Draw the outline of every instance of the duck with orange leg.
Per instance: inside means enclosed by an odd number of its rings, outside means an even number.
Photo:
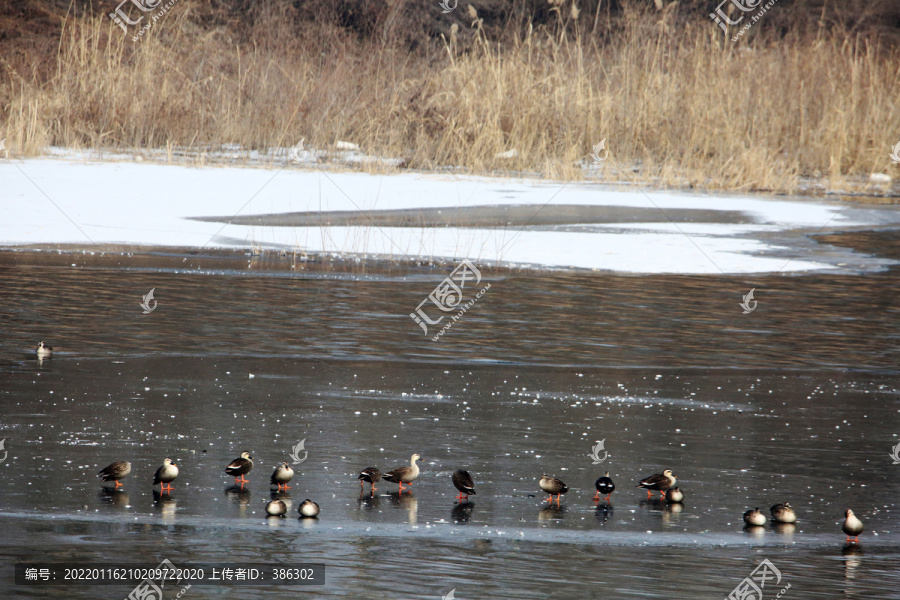
[[[842,525],[842,530],[847,536],[847,543],[859,543],[858,535],[863,532],[864,528],[863,522],[857,518],[852,510],[848,509],[845,512],[845,519]],[[850,536],[853,536],[852,541]]]
[[[179,470],[176,464],[169,458],[165,458],[162,466],[158,468],[154,476],[153,485],[160,484],[160,492],[167,493],[175,489],[170,485],[168,485],[178,477]]]
[[[553,494],[557,496],[556,501],[559,506],[561,495],[567,493],[569,490],[568,486],[561,480],[544,475],[539,482],[539,485],[542,490],[550,495],[547,500],[552,503],[553,499]]]
[[[402,493],[404,484],[411,487],[414,480],[419,476],[420,472],[417,462],[423,460],[418,453],[414,453],[411,457],[409,466],[401,466],[382,475],[383,480],[399,484],[399,493]]]
[[[373,467],[368,467],[362,470],[358,476],[358,480],[360,481],[361,491],[361,495],[364,489],[364,483],[369,482],[371,486],[370,492],[372,496],[377,489],[374,485],[383,478],[380,469]]]
[[[295,472],[286,461],[284,462],[276,468],[271,476],[270,483],[277,486],[277,489],[286,491],[291,488],[288,484],[294,476]]]
[[[249,452],[245,451],[241,453],[240,457],[234,460],[225,468],[225,472],[229,475],[235,478],[235,484],[240,483],[243,489],[243,484],[249,481],[243,477],[253,469],[253,459]]]
[[[125,478],[131,471],[131,464],[127,461],[116,461],[99,471],[99,478],[104,482],[114,481],[115,485],[115,490],[122,486],[119,480]]]
[[[455,488],[461,493],[455,498],[461,502],[464,500],[468,503],[468,495],[476,495],[473,478],[468,471],[460,469],[456,471],[452,474],[452,480]]]
[[[615,485],[613,481],[609,476],[609,472],[606,472],[604,476],[597,479],[595,483],[595,487],[597,491],[593,500],[599,502],[601,494],[605,494],[605,500],[609,503],[611,494],[615,491]]]
[[[636,487],[646,489],[648,494],[648,500],[652,495],[652,491],[659,491],[661,495],[661,499],[665,499],[665,492],[670,488],[675,486],[676,478],[670,469],[665,469],[662,473],[653,475],[641,480]]]

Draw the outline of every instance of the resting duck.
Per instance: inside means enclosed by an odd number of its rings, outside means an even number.
[[[115,489],[123,485],[118,480],[125,478],[131,471],[131,464],[127,461],[116,461],[99,471],[99,478],[104,482],[115,481]]]
[[[648,498],[651,498],[651,490],[655,490],[660,491],[662,497],[664,497],[664,492],[670,488],[675,486],[676,478],[670,469],[666,469],[660,474],[655,474],[640,481],[636,487],[643,488],[648,490]]]
[[[456,471],[452,474],[452,480],[455,487],[461,493],[455,498],[461,501],[464,499],[468,501],[468,495],[476,495],[473,478],[468,471],[460,469]],[[462,497],[465,493],[465,498]]]
[[[611,493],[616,489],[613,481],[609,476],[609,472],[606,472],[604,476],[597,479],[595,485],[597,492],[594,498],[595,501],[599,501],[600,495],[604,494],[606,495],[605,500],[609,501]]]
[[[852,535],[855,538],[851,541],[858,544],[858,535],[865,529],[862,521],[856,517],[852,510],[848,509],[845,512],[845,519],[842,525],[842,530],[847,536],[847,543],[851,542],[850,536]]]
[[[749,526],[764,526],[767,520],[763,513],[759,512],[759,508],[753,508],[755,509],[747,510],[743,515],[743,519],[745,523]]]
[[[789,503],[781,503],[774,505],[770,508],[770,512],[774,520],[779,523],[793,523],[797,520],[796,513]]]
[[[411,487],[412,483],[418,476],[420,471],[416,462],[423,460],[417,452],[411,455],[410,466],[403,466],[383,474],[383,479],[390,482],[399,484],[399,490],[402,494],[404,483]]]
[[[42,340],[36,348],[37,357],[40,359],[48,358],[52,356],[53,348],[45,344]]]
[[[358,479],[360,481],[361,493],[364,488],[364,483],[367,482],[371,484],[371,491],[373,495],[376,490],[375,484],[382,479],[382,474],[380,470],[374,467],[367,467],[359,474]]]
[[[557,494],[557,504],[559,504],[561,495],[567,493],[569,489],[567,485],[561,480],[544,475],[539,481],[539,485],[542,490],[551,496],[546,500],[552,502],[552,496]]]
[[[167,485],[176,479],[179,473],[179,470],[176,464],[169,458],[165,458],[161,467],[159,467],[155,473],[153,481],[153,485],[160,484],[160,491],[165,493],[174,489],[171,485]]]
[[[683,502],[685,496],[683,492],[677,487],[672,487],[666,491],[665,496],[666,501],[670,503],[679,503]]]
[[[298,511],[303,518],[315,518],[319,515],[320,509],[318,504],[306,498],[299,507]]]
[[[281,500],[271,500],[266,506],[266,513],[271,516],[278,516],[282,517],[286,514],[287,510],[287,505]]]
[[[240,457],[234,460],[225,468],[225,472],[229,475],[235,477],[235,484],[240,483],[242,484],[248,482],[243,476],[251,471],[253,467],[253,460],[249,452],[245,451],[241,453]]]
[[[288,462],[284,462],[276,468],[273,473],[270,480],[271,484],[277,485],[277,489],[281,490],[283,488],[285,491],[291,488],[287,485],[291,480],[296,472],[289,466]]]

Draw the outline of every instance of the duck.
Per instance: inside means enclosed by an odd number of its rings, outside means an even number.
[[[36,349],[37,357],[40,359],[48,358],[52,356],[53,348],[45,344],[42,340],[38,345]]]
[[[175,480],[178,476],[179,472],[178,466],[169,458],[165,458],[162,466],[159,467],[155,473],[153,481],[153,485],[160,484],[160,491],[165,492],[172,491],[174,488],[168,484]]]
[[[280,491],[283,488],[285,490],[292,489],[287,485],[291,480],[296,472],[289,466],[288,462],[285,461],[274,470],[270,480],[271,484],[275,484]]]
[[[552,503],[552,497],[555,493],[557,496],[557,504],[559,504],[561,495],[567,493],[569,489],[567,485],[561,480],[544,475],[539,481],[539,485],[542,490],[551,495],[547,500]]]
[[[452,480],[455,487],[461,493],[455,498],[461,501],[464,499],[468,501],[468,495],[476,495],[473,478],[467,470],[459,469],[452,474]],[[466,498],[462,498],[464,494]]]
[[[127,461],[116,461],[99,471],[100,480],[105,482],[114,481],[115,483],[115,489],[123,485],[118,480],[125,478],[131,471],[131,463]]]
[[[847,543],[851,542],[850,536],[852,535],[855,538],[851,541],[858,544],[858,535],[863,532],[864,528],[863,522],[857,518],[852,510],[848,509],[845,512],[845,519],[842,525],[842,530],[847,536]]]
[[[410,466],[403,466],[383,474],[383,479],[390,482],[399,484],[400,493],[402,493],[404,483],[411,487],[412,483],[418,476],[420,472],[417,462],[423,460],[418,453],[411,454]]]
[[[277,516],[282,517],[286,515],[287,510],[287,506],[284,501],[280,500],[273,500],[268,502],[265,509],[267,514],[271,516]]]
[[[670,488],[675,486],[676,478],[670,469],[666,469],[660,474],[656,474],[641,480],[636,487],[643,488],[648,490],[648,499],[651,495],[651,490],[655,490],[660,491],[662,497],[664,497],[664,492]]]
[[[779,523],[793,523],[797,520],[796,513],[789,503],[781,503],[774,505],[770,508],[770,512],[774,520]]]
[[[665,496],[666,501],[670,503],[679,503],[683,502],[685,496],[683,492],[677,487],[672,487],[666,491]]]
[[[609,501],[611,494],[615,489],[615,484],[609,476],[609,472],[605,472],[604,476],[597,479],[595,485],[597,492],[594,498],[595,501],[599,501],[601,493],[606,495],[605,500]]]
[[[240,483],[242,484],[248,482],[243,476],[251,471],[253,467],[253,460],[251,455],[246,451],[241,453],[240,457],[234,460],[225,468],[225,472],[235,478],[235,484]]]
[[[371,484],[371,491],[373,495],[376,490],[375,484],[382,479],[382,474],[380,470],[374,467],[367,467],[360,472],[358,479],[360,481],[361,493],[364,487],[364,483],[367,482]]]
[[[767,520],[764,515],[764,514],[760,512],[758,507],[747,511],[743,515],[743,519],[745,523],[749,526],[761,526],[765,525]]]
[[[299,506],[298,511],[302,518],[315,518],[319,515],[320,509],[318,504],[309,499],[305,499]]]

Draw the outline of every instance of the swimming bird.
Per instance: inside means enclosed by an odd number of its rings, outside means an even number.
[[[420,472],[417,462],[423,460],[417,452],[411,455],[410,466],[403,466],[383,474],[383,479],[390,482],[399,484],[400,492],[402,493],[404,483],[411,487],[413,481],[417,478]]]
[[[179,470],[176,464],[169,458],[165,458],[161,467],[159,467],[155,473],[153,481],[153,485],[160,484],[160,492],[167,492],[173,490],[173,486],[167,485],[176,479],[179,473]]]
[[[601,493],[606,495],[605,500],[609,501],[611,493],[615,490],[615,484],[609,476],[609,472],[606,472],[604,476],[597,479],[595,485],[597,492],[595,495],[594,500],[599,501]]]
[[[287,507],[285,503],[281,500],[271,500],[266,506],[266,513],[271,516],[284,516],[287,511]]]
[[[559,504],[561,495],[567,493],[569,489],[567,485],[561,480],[544,475],[539,482],[539,485],[543,491],[551,495],[546,499],[552,503],[552,497],[555,493],[557,496],[557,504]]]
[[[764,514],[759,511],[759,508],[755,508],[747,511],[743,514],[743,519],[746,524],[750,526],[762,526],[766,524],[767,519],[765,518]]]
[[[114,481],[116,489],[123,485],[118,480],[125,478],[131,471],[131,464],[127,461],[117,461],[112,463],[100,471],[99,474],[100,479],[105,482]]]
[[[287,485],[295,474],[295,471],[289,466],[288,462],[284,462],[276,468],[273,473],[270,480],[271,484],[276,484],[279,490],[283,487],[286,491],[291,488]]]
[[[469,495],[476,495],[473,478],[468,471],[460,469],[455,471],[452,475],[453,484],[460,493],[456,498],[462,502],[464,493],[466,501]]]
[[[666,469],[660,474],[655,474],[640,481],[636,487],[643,488],[648,490],[648,499],[651,495],[651,490],[658,490],[664,498],[664,492],[670,488],[675,486],[676,478],[670,469]]]
[[[298,511],[303,518],[314,518],[318,516],[320,509],[318,504],[306,498],[299,507]]]
[[[42,340],[36,348],[37,357],[40,359],[51,357],[52,355],[53,348],[45,344]]]
[[[234,460],[225,468],[225,472],[235,478],[235,483],[241,483],[242,488],[244,483],[249,482],[243,476],[251,471],[253,467],[253,460],[249,452],[245,451],[241,453],[240,457]]]
[[[358,479],[360,481],[361,489],[361,494],[364,487],[364,482],[367,482],[371,484],[371,492],[374,493],[377,489],[374,485],[383,478],[380,470],[374,467],[367,467],[359,474]]]
[[[797,520],[796,513],[789,503],[781,503],[774,505],[770,508],[770,512],[774,520],[779,523],[793,523]]]
[[[665,494],[665,498],[667,502],[674,503],[679,503],[683,502],[684,498],[684,494],[678,487],[674,487],[667,490]]]
[[[848,508],[845,512],[845,519],[842,525],[842,530],[847,536],[847,542],[851,542],[850,536],[854,536],[853,542],[858,543],[858,535],[865,529],[862,521],[856,517],[853,511]]]

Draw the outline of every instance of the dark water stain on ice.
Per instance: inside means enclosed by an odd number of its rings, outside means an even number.
[[[125,598],[130,586],[12,587],[12,564],[26,561],[114,563],[325,563],[327,584],[320,588],[194,586],[183,597],[267,597],[274,593],[305,593],[320,597],[442,597],[455,588],[455,598],[724,598],[766,558],[782,572],[782,582],[765,586],[765,599],[791,584],[784,597],[898,598],[900,539],[898,466],[888,454],[900,441],[897,270],[863,276],[672,277],[483,272],[493,287],[436,343],[408,316],[449,269],[343,268],[312,262],[292,271],[280,257],[198,254],[111,256],[0,253],[0,433],[9,456],[0,464],[1,573],[9,594],[19,597]],[[366,465],[386,470],[407,464],[413,451],[426,459],[410,494],[382,480],[375,495],[361,494],[356,475]],[[788,500],[799,512],[797,527],[744,531],[741,513]],[[635,488],[636,480],[672,468],[687,499],[670,506]],[[308,452],[287,492],[270,492],[268,477],[302,439]],[[115,460],[131,460],[134,469],[118,492],[102,488],[95,472]],[[244,449],[256,458],[249,485],[238,489],[222,469]],[[151,489],[152,474],[167,456],[182,468],[170,496]],[[839,525],[848,507],[867,523],[859,547],[846,549]],[[571,487],[558,506],[547,503],[536,482],[542,474],[556,475]],[[477,494],[459,505],[449,475],[458,467],[473,473]],[[617,485],[610,502],[593,503],[594,480],[608,470]],[[287,519],[265,519],[264,506],[274,496],[291,504]],[[300,521],[296,507],[307,497],[322,505],[319,519]],[[32,349],[42,338],[55,348],[54,358],[38,363]],[[744,316],[738,302],[754,286],[758,309]],[[138,303],[152,287],[158,305],[145,316]],[[857,234],[856,248],[894,243]],[[588,455],[601,439],[607,456],[599,465]]]

